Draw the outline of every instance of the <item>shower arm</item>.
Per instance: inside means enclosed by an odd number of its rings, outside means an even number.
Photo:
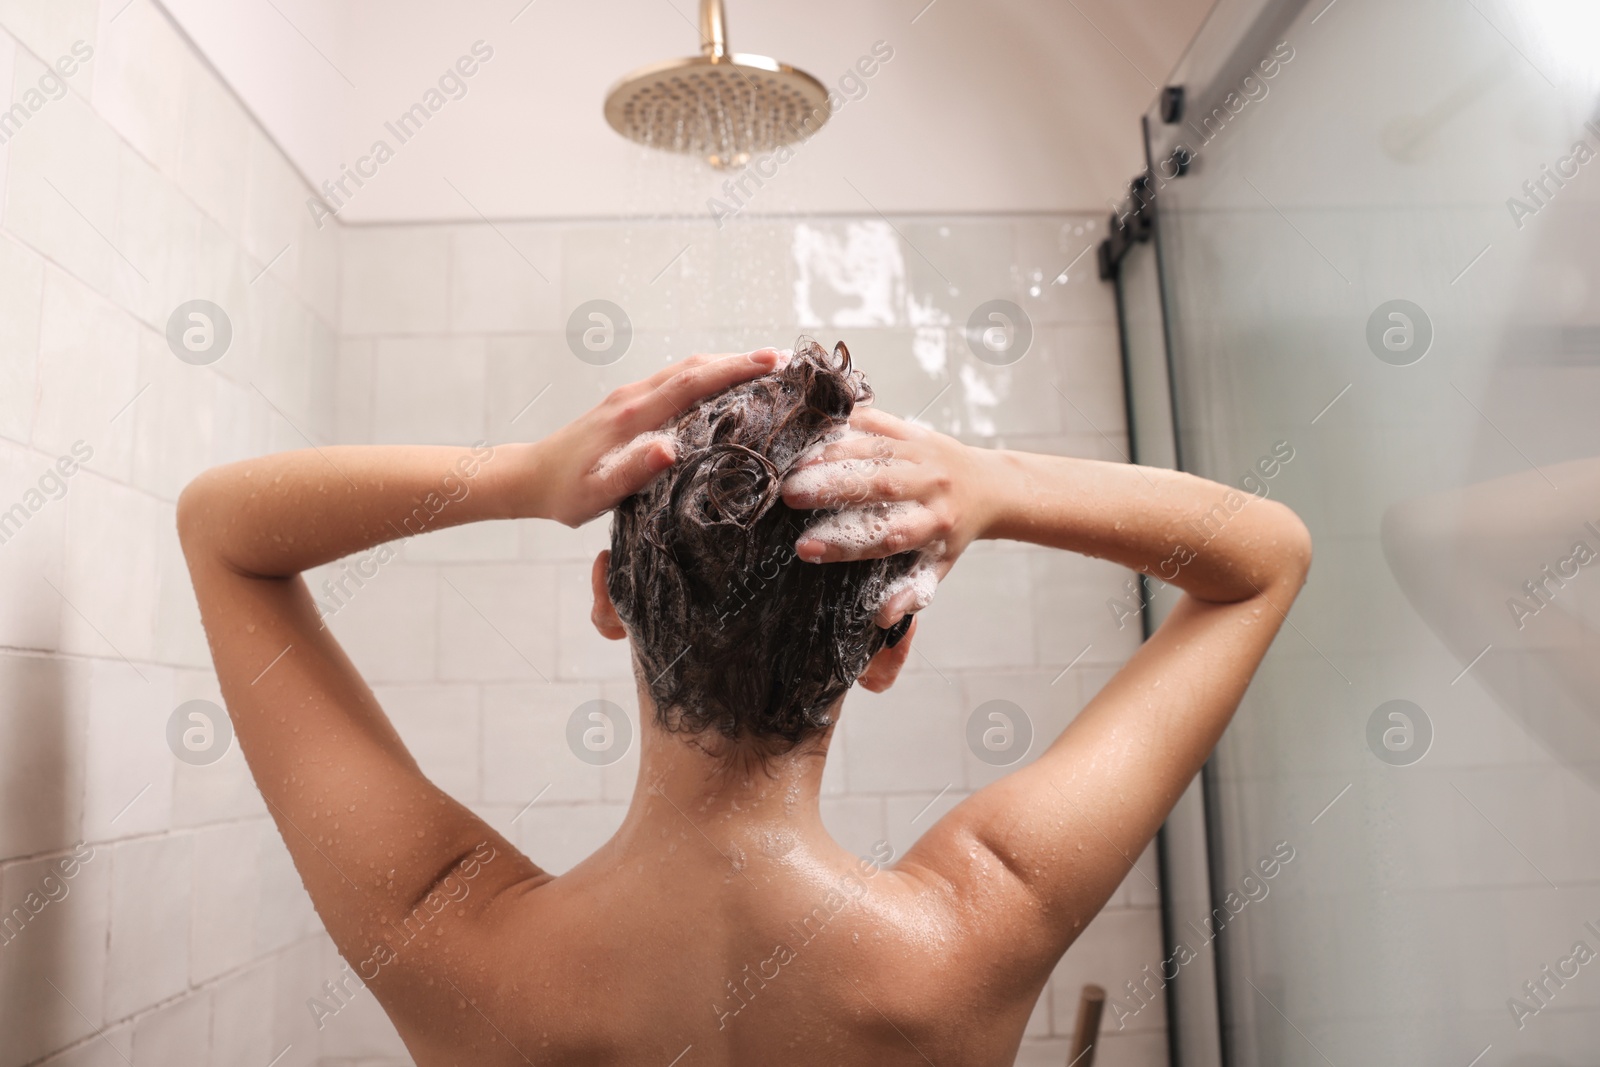
[[[702,54],[715,60],[723,59],[728,55],[726,41],[726,18],[723,0],[701,0],[699,16],[702,42]]]

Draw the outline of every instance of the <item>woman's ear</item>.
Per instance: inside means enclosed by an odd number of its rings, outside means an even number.
[[[607,639],[620,640],[628,635],[617,613],[610,597],[607,585],[607,574],[610,555],[609,550],[602,550],[597,555],[592,566],[591,579],[594,600],[590,617],[598,632]]]
[[[870,692],[882,692],[893,684],[909,655],[912,640],[916,631],[917,621],[915,615],[903,636],[892,648],[886,644],[870,659],[866,670],[858,677],[858,683]]]

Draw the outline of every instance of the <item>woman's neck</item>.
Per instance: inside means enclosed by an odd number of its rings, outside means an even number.
[[[786,853],[802,843],[816,848],[831,840],[821,822],[819,803],[821,783],[831,731],[784,754],[761,759],[742,753],[720,756],[720,740],[666,731],[656,724],[647,700],[642,708],[640,771],[632,802],[616,841],[628,847],[654,848],[657,842],[678,840],[684,836],[704,838],[730,861],[753,850],[770,855]]]

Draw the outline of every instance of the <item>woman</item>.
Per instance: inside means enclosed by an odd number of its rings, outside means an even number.
[[[486,449],[354,447],[271,455],[206,472],[183,493],[177,518],[224,695],[251,769],[331,937],[389,1014],[419,1064],[1008,1064],[1054,964],[1113,892],[1219,738],[1304,579],[1311,551],[1304,525],[1284,506],[1176,472],[971,447],[877,411],[841,344],[832,355],[804,339],[797,353],[691,358],[625,388],[545,441]],[[300,572],[390,540],[419,523],[429,529],[485,519],[544,518],[575,525],[615,508],[612,549],[595,560],[593,622],[604,636],[631,641],[641,699],[639,784],[621,830],[584,863],[555,878],[426,779],[318,615]],[[1161,627],[1037,760],[965,800],[895,863],[852,857],[824,831],[817,806],[824,759],[846,689],[891,686],[916,636],[910,616],[976,538],[1009,538],[1102,557],[1157,575],[1186,593]]]

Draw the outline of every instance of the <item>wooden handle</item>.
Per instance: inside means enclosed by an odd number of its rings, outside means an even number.
[[[1093,1067],[1105,1001],[1105,990],[1098,985],[1088,984],[1082,988],[1078,1014],[1068,1067]]]

